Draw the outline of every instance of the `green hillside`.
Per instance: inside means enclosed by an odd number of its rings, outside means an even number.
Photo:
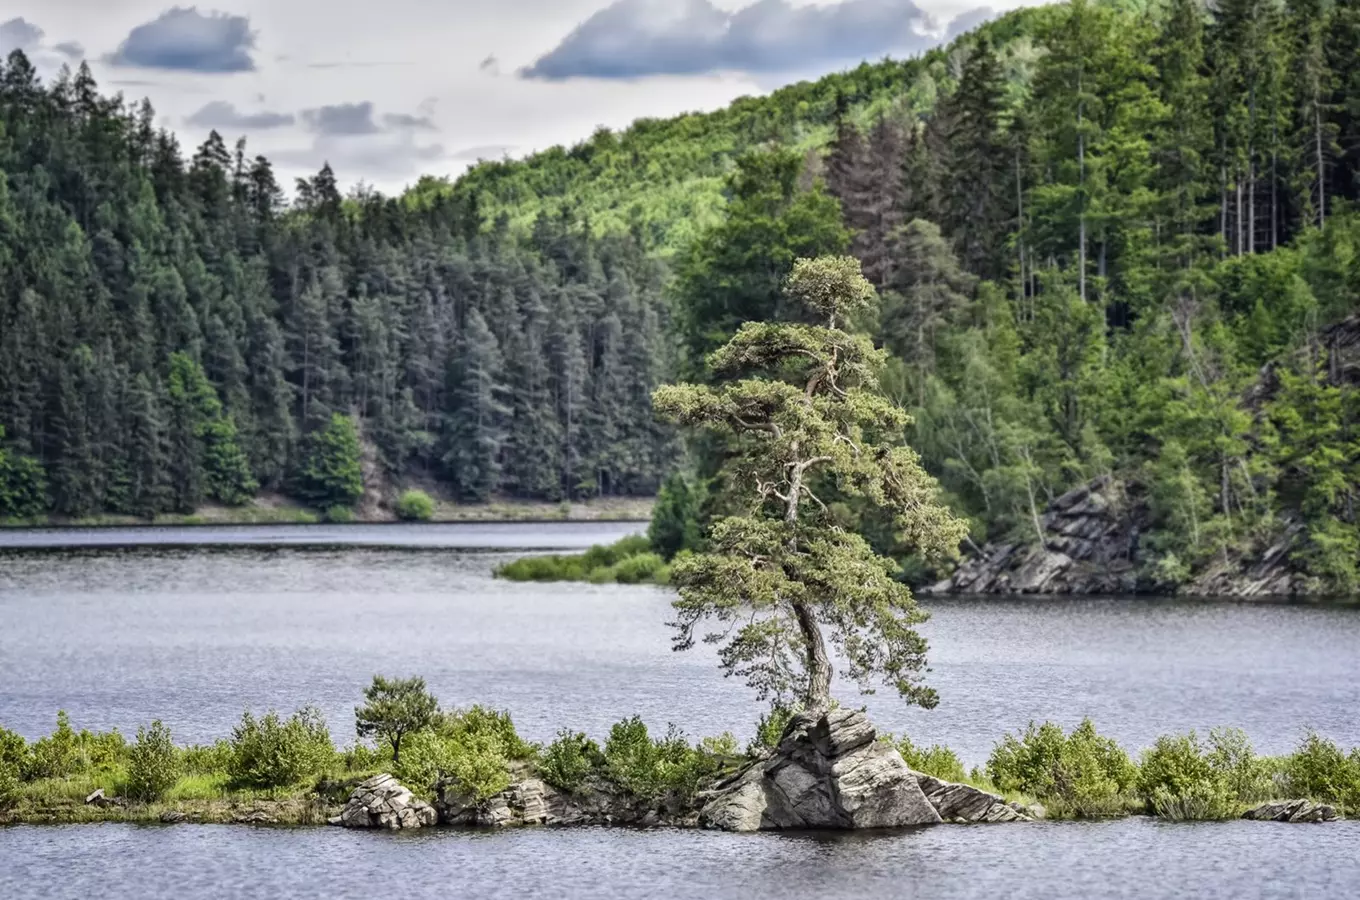
[[[571,148],[556,147],[521,160],[481,162],[451,185],[445,180],[425,178],[407,198],[417,204],[451,190],[461,201],[474,203],[488,225],[504,213],[516,229],[527,230],[542,212],[589,224],[596,233],[632,230],[649,246],[669,252],[686,245],[703,227],[713,224],[722,212],[724,182],[739,154],[771,145],[803,151],[825,148],[834,137],[837,118],[842,115],[866,126],[883,114],[922,116],[930,111],[940,93],[952,91],[958,75],[958,50],[984,34],[1001,48],[1008,79],[1020,88],[1030,75],[1036,54],[1031,36],[1047,12],[1042,8],[1013,11],[951,44],[910,60],[886,60],[778,89],[767,96],[741,98],[722,110],[663,119],[642,119],[620,133],[604,129]]]

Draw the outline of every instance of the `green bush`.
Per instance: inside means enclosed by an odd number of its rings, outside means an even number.
[[[754,738],[748,745],[747,751],[748,755],[755,756],[770,752],[776,749],[790,722],[799,710],[795,707],[776,705],[767,713],[762,715],[758,721]]]
[[[583,733],[562,729],[552,743],[548,745],[539,764],[539,772],[544,781],[560,789],[570,792],[576,791],[588,776],[605,767],[605,757],[598,744]]]
[[[1282,773],[1286,792],[1290,797],[1308,798],[1342,806],[1343,812],[1353,814],[1360,809],[1360,747],[1347,756],[1335,743],[1310,731],[1305,736],[1298,749],[1284,760]]]
[[[65,711],[58,711],[57,726],[53,733],[40,739],[31,746],[24,777],[31,781],[49,778],[67,778],[81,773],[84,769],[83,760],[79,752],[77,735],[71,727],[69,717]]]
[[[169,730],[157,719],[148,729],[139,729],[136,742],[128,750],[128,771],[125,794],[132,799],[147,802],[161,800],[180,777],[180,761]]]
[[[951,749],[938,745],[933,745],[927,748],[919,748],[905,737],[896,745],[904,760],[911,769],[950,782],[964,782],[967,778],[967,774],[961,762]]]
[[[1117,815],[1126,810],[1137,781],[1137,769],[1124,751],[1111,740],[1098,735],[1090,720],[1086,720],[1068,736],[1057,724],[1048,722],[1036,727],[1032,722],[1021,736],[1006,735],[993,751],[985,769],[988,777],[1000,791],[1023,793],[1041,800],[1056,814],[1068,814],[1089,818]]]
[[[1231,819],[1237,812],[1238,803],[1228,782],[1227,774],[1216,769],[1196,735],[1192,732],[1186,735],[1160,737],[1152,748],[1144,753],[1140,769],[1138,790],[1145,803],[1160,817],[1179,820]]]
[[[533,760],[537,748],[519,738],[509,713],[474,706],[467,710],[442,714],[434,727],[411,735],[404,744],[400,762],[393,773],[412,789],[429,790],[441,779],[452,778],[465,790],[481,800],[505,790],[511,782],[510,767],[512,762]]]
[[[633,584],[644,583],[666,583],[669,579],[669,568],[662,557],[652,551],[646,536],[629,536],[611,545],[597,545],[580,555],[558,555],[526,557],[500,566],[495,575],[508,580],[526,582],[584,581],[598,584],[613,583]]]
[[[4,728],[0,726],[0,766],[12,767],[16,773],[21,773],[27,769],[29,764],[29,750],[26,742],[22,736],[17,733]]]
[[[355,518],[354,512],[351,508],[339,505],[335,505],[326,509],[324,513],[324,519],[327,523],[334,524],[349,524],[353,522]]]
[[[663,739],[651,740],[646,726],[638,716],[614,724],[604,747],[605,773],[618,786],[642,799],[655,800],[668,793],[690,796],[718,772],[724,761],[719,754],[727,755],[735,751],[735,741],[729,737],[713,747],[718,753],[692,746],[675,726],[671,726]]]
[[[424,491],[412,489],[403,492],[397,502],[395,510],[397,517],[404,521],[415,521],[422,522],[431,520],[435,511],[435,501]]]
[[[210,745],[191,745],[180,749],[180,768],[185,775],[211,775],[230,772],[233,755],[233,748],[230,742],[222,739]]]
[[[20,781],[20,771],[19,767],[4,759],[0,759],[0,810],[6,809],[15,803],[18,797]]]
[[[1218,728],[1211,730],[1207,755],[1210,764],[1224,781],[1231,795],[1242,805],[1258,804],[1275,797],[1277,793],[1275,779],[1278,761],[1257,756],[1247,735],[1238,728]]]
[[[228,770],[233,783],[242,787],[272,789],[293,785],[319,774],[333,762],[335,752],[328,730],[318,710],[308,707],[297,712],[285,722],[272,710],[258,720],[248,711],[243,714],[241,722],[233,731],[232,754]]]

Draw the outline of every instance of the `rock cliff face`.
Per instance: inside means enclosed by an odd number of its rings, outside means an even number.
[[[970,786],[947,782],[922,773],[913,772],[926,798],[944,822],[963,824],[979,824],[1030,821],[1043,815],[1032,815],[1038,808],[1028,810],[1008,804],[1003,798]]]
[[[604,779],[590,778],[575,792],[564,791],[536,777],[527,777],[488,799],[480,801],[463,793],[456,782],[446,781],[438,785],[436,805],[440,822],[447,825],[497,828],[508,828],[528,826],[658,826],[691,827],[697,823],[697,808],[673,798],[651,803],[626,795]]]
[[[1336,821],[1339,817],[1334,807],[1307,800],[1294,800],[1290,801],[1276,801],[1264,804],[1245,813],[1243,818],[1250,820],[1296,823],[1316,823]]]
[[[838,709],[822,714],[803,714],[793,718],[773,756],[750,766],[714,791],[699,815],[703,827],[732,831],[887,828],[940,823],[941,818],[920,788],[917,779],[894,748],[877,740],[877,733],[862,712]]]
[[[1187,584],[1165,585],[1152,576],[1139,538],[1152,526],[1152,515],[1143,499],[1123,483],[1105,476],[1055,499],[1041,518],[1044,542],[990,542],[946,580],[922,590],[926,594],[1072,594],[1095,595],[1146,593],[1178,593],[1194,596],[1291,596],[1308,592],[1308,582],[1294,566],[1289,553],[1302,531],[1301,524],[1284,516],[1282,530],[1274,541],[1216,561]]]

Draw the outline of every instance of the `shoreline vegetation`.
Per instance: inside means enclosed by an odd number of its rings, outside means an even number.
[[[237,507],[206,505],[190,514],[159,514],[150,519],[111,514],[80,517],[42,516],[27,518],[0,518],[0,529],[120,527],[170,527],[305,524],[388,524],[406,522],[448,523],[543,522],[642,522],[650,519],[654,501],[650,498],[604,498],[588,501],[554,503],[512,499],[466,504],[434,499],[419,491],[407,491],[391,506],[351,511],[321,510],[307,507],[277,496],[263,497],[250,504]],[[423,496],[430,502],[413,510],[401,504],[411,494]]]
[[[693,741],[673,725],[658,737],[637,716],[615,723],[603,742],[565,728],[548,744],[529,743],[516,732],[510,713],[480,706],[442,710],[420,680],[375,679],[366,706],[356,710],[357,733],[371,737],[337,748],[320,713],[306,707],[289,716],[244,714],[229,739],[198,745],[176,745],[167,726],[156,720],[130,740],[119,732],[77,731],[63,711],[52,733],[32,743],[0,726],[0,825],[114,822],[217,823],[294,826],[322,825],[337,814],[356,787],[378,773],[391,773],[423,801],[447,792],[484,805],[526,779],[536,779],[570,796],[602,791],[636,808],[671,810],[692,808],[711,788],[772,754],[794,713],[778,707],[762,718],[745,748],[730,733]],[[1360,747],[1347,751],[1317,733],[1307,732],[1292,753],[1278,757],[1258,756],[1240,729],[1163,736],[1137,756],[1102,735],[1088,719],[1070,731],[1048,721],[1002,737],[985,763],[969,770],[947,746],[919,746],[908,738],[880,735],[916,773],[985,791],[1045,819],[1096,819],[1145,814],[1171,820],[1239,819],[1249,808],[1266,802],[1306,799],[1331,805],[1344,817],[1360,811]]]

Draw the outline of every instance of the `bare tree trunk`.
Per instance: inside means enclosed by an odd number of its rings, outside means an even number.
[[[802,602],[792,602],[792,606],[799,628],[804,640],[808,682],[805,705],[809,711],[824,711],[830,707],[831,667],[824,640],[819,626],[809,607]],[[785,516],[785,523],[791,526],[797,524],[799,503],[803,487],[805,464],[799,463],[792,466]],[[796,459],[800,451],[796,441],[791,449]],[[790,538],[790,549],[796,551],[796,539]]]
[[[1319,104],[1315,101],[1314,105],[1315,121],[1316,164],[1317,168],[1318,192],[1319,199],[1318,218],[1319,227],[1325,226],[1326,218],[1326,199],[1325,162],[1323,149],[1322,130]]]

